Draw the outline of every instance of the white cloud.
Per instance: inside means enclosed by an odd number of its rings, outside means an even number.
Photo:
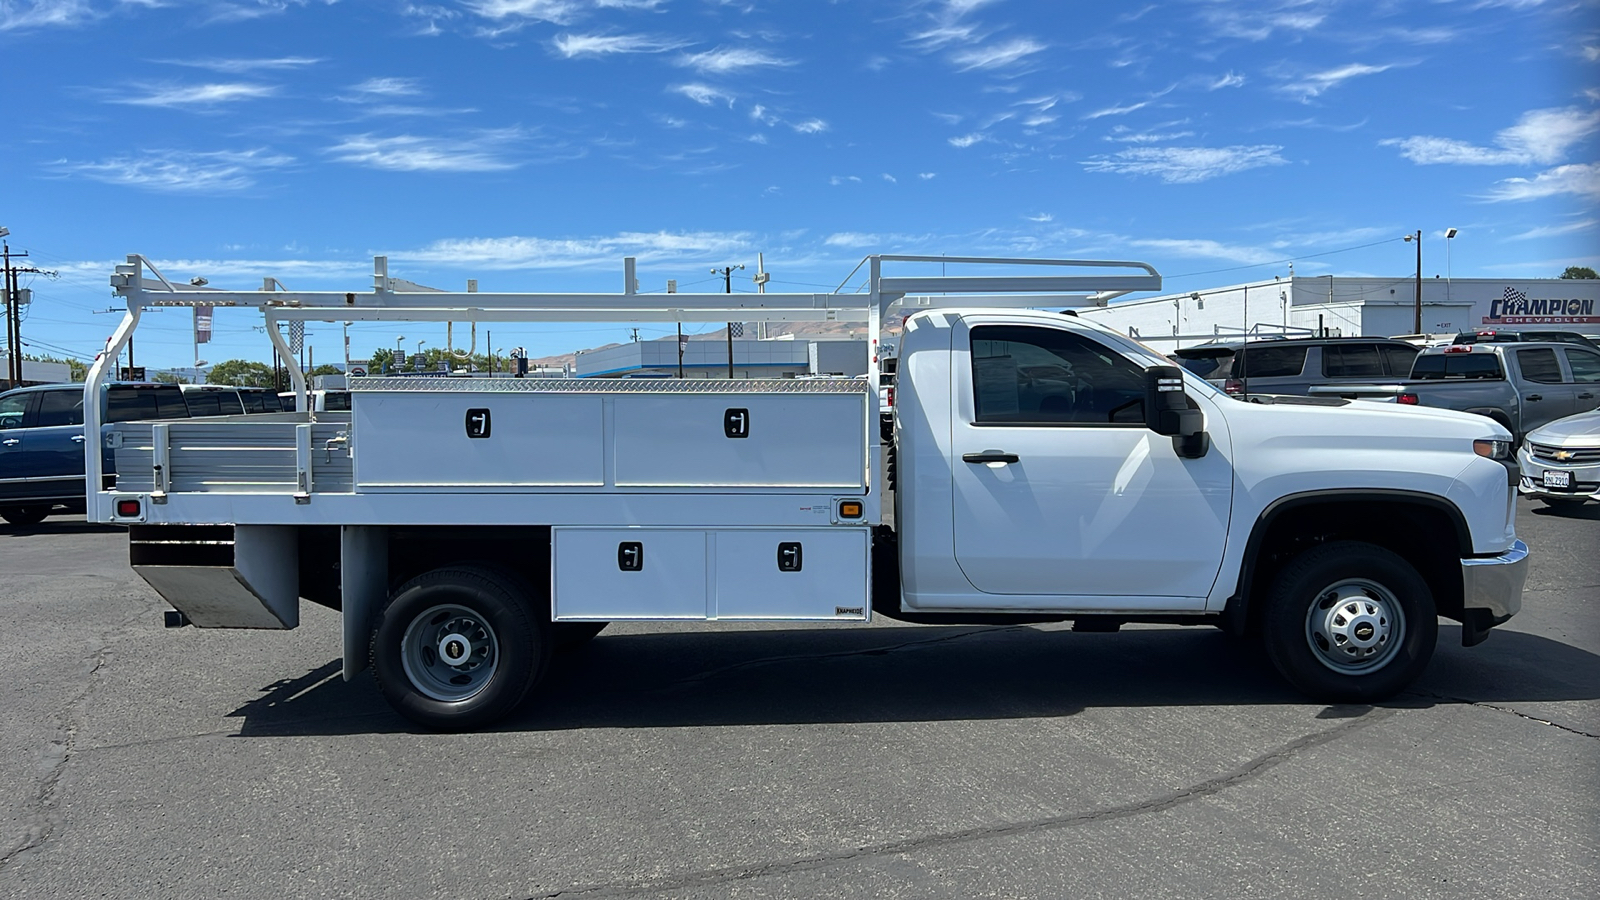
[[[735,99],[733,95],[708,85],[697,83],[691,83],[671,86],[667,89],[671,92],[677,93],[697,103],[708,106],[715,103],[724,102],[731,107]]]
[[[952,55],[952,60],[960,67],[960,71],[1001,68],[1015,63],[1031,55],[1046,49],[1045,45],[1028,38],[1019,38],[1004,43],[960,51]]]
[[[1152,175],[1167,183],[1195,183],[1264,166],[1282,165],[1288,162],[1278,154],[1282,147],[1271,145],[1212,147],[1131,148],[1110,156],[1097,157],[1082,163],[1088,171],[1130,175]]]
[[[1508,240],[1518,240],[1541,239],[1579,232],[1593,229],[1600,221],[1592,218],[1569,223],[1563,225],[1536,227],[1527,231],[1509,237]]]
[[[1314,29],[1324,21],[1327,15],[1318,8],[1324,5],[1316,0],[1281,0],[1264,8],[1250,8],[1244,4],[1230,3],[1209,4],[1199,15],[1221,36],[1256,41],[1266,40],[1278,32],[1306,32]]]
[[[829,180],[829,184],[835,186],[847,183],[859,183],[863,180],[858,176],[850,175],[848,176],[831,176]]]
[[[261,171],[291,165],[295,158],[263,149],[244,151],[193,152],[170,150],[146,151],[137,155],[123,155],[95,162],[72,162],[64,160],[50,167],[64,174],[83,177],[109,184],[173,193],[218,193],[245,190],[256,184],[255,176]]]
[[[879,234],[868,233],[846,232],[839,232],[827,236],[823,242],[825,246],[844,247],[850,248],[880,245],[883,241]]]
[[[94,9],[88,0],[15,0],[0,8],[0,32],[16,30],[20,31],[46,27],[74,27],[100,18],[103,14]]]
[[[1113,128],[1110,134],[1106,135],[1105,139],[1109,141],[1127,143],[1153,143],[1177,140],[1193,136],[1195,132],[1189,131],[1135,131],[1125,126],[1118,125]]]
[[[347,137],[326,151],[337,161],[388,171],[477,172],[505,171],[516,168],[523,163],[507,156],[508,147],[524,137],[522,131],[513,128],[482,132],[472,136],[455,138],[406,135],[382,138],[367,134]]]
[[[417,86],[418,79],[410,78],[384,77],[371,78],[354,86],[350,89],[358,94],[385,97],[413,96],[419,94],[420,90]]]
[[[988,139],[987,135],[979,132],[976,132],[965,135],[949,138],[948,143],[955,147],[965,149]]]
[[[937,173],[929,172],[922,172],[918,174],[919,179],[924,180],[931,180],[937,177]]]
[[[792,66],[793,61],[777,57],[760,50],[736,47],[732,48],[719,48],[701,53],[687,54],[678,60],[678,64],[704,73],[725,74],[742,71],[753,68]]]
[[[744,232],[623,232],[615,235],[565,239],[514,236],[497,238],[461,238],[436,241],[419,249],[386,251],[391,260],[450,264],[463,267],[506,270],[531,269],[612,268],[619,257],[632,256],[643,262],[653,264],[717,261],[748,251],[752,245],[751,234]]]
[[[1425,136],[1383,140],[1380,145],[1399,147],[1404,157],[1418,164],[1504,165],[1533,163],[1546,165],[1559,161],[1573,145],[1600,130],[1600,111],[1570,108],[1534,110],[1523,114],[1516,124],[1497,133],[1494,139],[1496,147],[1486,148],[1453,139]]]
[[[321,58],[305,57],[280,57],[276,58],[206,58],[190,60],[180,59],[163,59],[157,61],[162,63],[204,69],[224,74],[243,74],[256,71],[275,71],[295,69],[315,65],[321,62]]]
[[[118,98],[111,102],[140,106],[175,108],[207,107],[225,103],[264,98],[276,94],[277,87],[269,85],[242,83],[227,83],[184,86],[150,87],[144,88],[149,92],[141,96]]]
[[[579,5],[571,0],[466,0],[463,5],[478,15],[496,21],[515,19],[550,22],[556,24],[563,24],[572,19],[579,10]]]
[[[1538,174],[1532,178],[1510,178],[1498,182],[1485,199],[1496,202],[1529,200],[1569,194],[1600,203],[1600,163],[1563,165]]]
[[[553,39],[553,45],[562,56],[569,59],[581,56],[603,56],[611,54],[636,53],[659,53],[684,47],[687,42],[635,34],[627,35],[585,35],[563,34]]]
[[[898,183],[898,180],[892,174],[886,173],[882,173],[881,178],[890,183]]]
[[[1133,246],[1159,250],[1177,255],[1205,258],[1215,258],[1250,264],[1271,262],[1281,258],[1281,254],[1264,248],[1231,245],[1208,239],[1132,239],[1127,242]]]
[[[1310,74],[1296,81],[1283,85],[1279,90],[1305,100],[1318,96],[1352,78],[1381,73],[1394,67],[1390,65],[1372,65],[1354,63]]]
[[[1091,120],[1114,115],[1124,115],[1149,106],[1149,101],[1143,101],[1125,106],[1114,106],[1092,112],[1084,116],[1084,120]]]
[[[1053,214],[1047,213],[1040,213],[1035,215],[1023,216],[1025,220],[1038,223],[1045,223],[1052,222],[1055,218]]]
[[[829,130],[828,124],[820,119],[814,118],[801,122],[791,124],[791,128],[795,131],[800,133],[811,134],[819,133]]]
[[[1229,71],[1228,73],[1213,80],[1208,85],[1208,90],[1214,90],[1242,86],[1246,81],[1245,77],[1236,73]]]

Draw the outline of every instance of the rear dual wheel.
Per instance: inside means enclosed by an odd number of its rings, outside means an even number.
[[[39,524],[49,515],[51,507],[47,505],[36,505],[32,506],[9,507],[0,509],[0,518],[13,525],[28,526]]]
[[[553,652],[553,631],[544,611],[532,609],[534,600],[524,585],[512,574],[490,566],[453,566],[425,573],[404,584],[395,594],[375,625],[370,648],[374,677],[386,700],[400,713],[420,726],[454,732],[486,726],[511,713],[543,676]]]

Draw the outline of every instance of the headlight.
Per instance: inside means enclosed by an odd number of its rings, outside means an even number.
[[[1511,455],[1511,442],[1506,440],[1480,439],[1473,442],[1474,450],[1478,455],[1495,460],[1502,460],[1509,459]]]

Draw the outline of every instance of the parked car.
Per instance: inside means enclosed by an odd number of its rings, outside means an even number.
[[[308,390],[308,401],[312,412],[347,411],[351,409],[349,390]],[[295,393],[291,392],[282,392],[277,395],[284,411],[295,411]]]
[[[1587,500],[1600,499],[1600,411],[1589,411],[1551,422],[1529,432],[1518,454],[1521,470],[1519,493],[1544,500],[1548,504],[1580,504]]]
[[[85,508],[85,482],[83,384],[31,386],[0,394],[0,518],[17,525],[35,524],[57,510],[83,512]],[[188,418],[188,409],[177,385],[145,383],[112,383],[103,389],[105,422]],[[103,453],[108,479],[114,475],[110,451]]]
[[[286,407],[282,403],[278,393],[269,388],[253,387],[238,387],[237,391],[244,408],[245,414],[262,413],[273,413],[285,411]],[[286,408],[292,412],[292,403]]]
[[[225,385],[203,384],[186,384],[181,386],[182,394],[192,417],[228,415],[243,415],[246,411],[238,388]]]
[[[1549,342],[1578,344],[1600,350],[1600,344],[1596,344],[1590,337],[1575,332],[1554,330],[1530,330],[1518,331],[1496,330],[1481,330],[1474,332],[1464,332],[1457,335],[1452,342],[1457,345],[1483,343],[1531,342]]]
[[[1306,395],[1313,385],[1361,383],[1377,379],[1406,377],[1419,347],[1406,341],[1366,337],[1362,338],[1292,338],[1242,342],[1214,342],[1174,351],[1180,365],[1230,394],[1281,394]]]
[[[1600,406],[1600,351],[1572,344],[1511,342],[1453,345],[1426,349],[1416,356],[1409,379],[1401,383],[1313,387],[1312,395],[1331,395],[1354,399],[1375,399],[1409,405],[1429,406],[1471,412],[1491,417],[1511,431],[1517,440],[1543,424]]]

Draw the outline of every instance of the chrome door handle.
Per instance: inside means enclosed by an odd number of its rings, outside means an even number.
[[[70,440],[76,443],[81,443],[85,441],[85,436],[81,435],[75,435],[70,438]]]
[[[1019,461],[1019,457],[1015,454],[998,451],[985,451],[976,453],[967,453],[962,456],[964,462],[976,464],[997,463],[1015,463]]]
[[[5,446],[13,446],[21,443],[20,439],[8,439],[0,442],[2,444]]]
[[[1542,395],[1533,394],[1527,396],[1526,399],[1531,402],[1543,400]]]

